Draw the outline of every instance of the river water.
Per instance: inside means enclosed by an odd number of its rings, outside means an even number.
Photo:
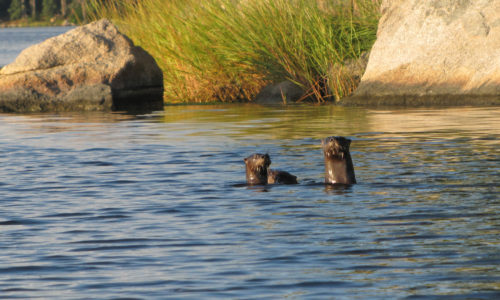
[[[0,67],[8,64],[14,61],[18,54],[24,49],[31,45],[42,42],[48,38],[58,35],[67,31],[73,27],[36,27],[34,28],[0,28]]]
[[[172,106],[163,111],[144,115],[93,113],[24,115],[0,115],[0,293],[3,298],[65,298],[110,299],[124,297],[141,299],[162,298],[180,299],[241,298],[378,299],[447,295],[453,298],[492,298],[500,296],[500,228],[499,171],[500,108],[471,108],[398,110],[394,111],[318,106],[279,107],[271,108],[249,105],[222,105],[218,106]],[[352,154],[359,184],[346,188],[331,188],[322,184],[323,162],[319,139],[330,135],[344,135],[353,139]],[[273,167],[287,170],[299,177],[300,184],[259,187],[245,187],[244,157],[255,152],[266,152],[271,155]]]
[[[198,106],[167,106],[164,110],[140,115],[119,113],[0,114],[0,299],[263,299],[495,299],[500,297],[500,186],[500,107],[380,110],[319,106],[264,107],[255,105],[202,105]],[[323,160],[319,140],[329,135],[343,135],[353,139],[351,149],[358,185],[336,188],[323,185]],[[273,168],[286,170],[298,176],[299,185],[246,186],[243,158],[255,152],[270,153]]]

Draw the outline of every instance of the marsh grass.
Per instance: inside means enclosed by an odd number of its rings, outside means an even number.
[[[169,102],[199,102],[251,100],[265,84],[287,79],[303,87],[305,98],[322,102],[332,99],[339,99],[353,91],[356,83],[342,67],[347,59],[356,59],[364,52],[369,50],[374,42],[378,19],[378,0],[325,1],[301,0],[128,0],[121,1],[91,0],[95,18],[108,17],[138,45],[146,49],[157,61],[164,73],[165,100]]]

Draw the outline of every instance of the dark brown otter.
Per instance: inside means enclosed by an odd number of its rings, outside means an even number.
[[[271,162],[270,158],[268,154],[262,154],[256,153],[244,159],[246,167],[246,176],[247,184],[255,185],[258,184],[272,184],[276,183],[291,184],[297,184],[296,176],[284,171],[274,170],[269,169]]]
[[[277,170],[273,170],[269,169],[268,172],[268,184],[280,183],[283,184],[297,184],[297,177],[285,171]]]
[[[321,139],[325,162],[325,183],[332,184],[356,184],[354,169],[349,149],[351,140],[344,137],[336,136]]]
[[[246,167],[246,179],[248,184],[267,184],[268,180],[268,168],[271,163],[270,158],[268,154],[262,154],[256,153],[244,159]]]

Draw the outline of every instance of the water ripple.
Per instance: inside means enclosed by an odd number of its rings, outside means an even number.
[[[163,111],[141,116],[114,114],[0,115],[0,205],[0,298],[137,299],[267,299],[294,298],[298,299],[495,298],[498,294],[500,251],[498,240],[500,232],[498,175],[500,171],[498,147],[500,139],[498,109],[471,109],[459,114],[456,109],[387,111],[321,106],[307,106],[268,108],[257,106],[223,106],[212,112],[208,107],[172,106]],[[329,135],[353,136],[352,152],[359,184],[351,186],[325,186],[322,179],[324,171],[319,139]],[[246,186],[243,158],[252,152],[270,152],[274,167],[299,175],[298,185]]]

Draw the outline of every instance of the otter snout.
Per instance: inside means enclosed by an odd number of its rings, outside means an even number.
[[[246,178],[248,184],[267,184],[268,180],[268,168],[271,163],[270,157],[268,154],[264,154],[256,153],[244,159],[246,167]]]
[[[321,140],[323,150],[325,157],[332,158],[344,159],[349,152],[349,148],[351,143],[351,140],[341,136],[332,136]]]

